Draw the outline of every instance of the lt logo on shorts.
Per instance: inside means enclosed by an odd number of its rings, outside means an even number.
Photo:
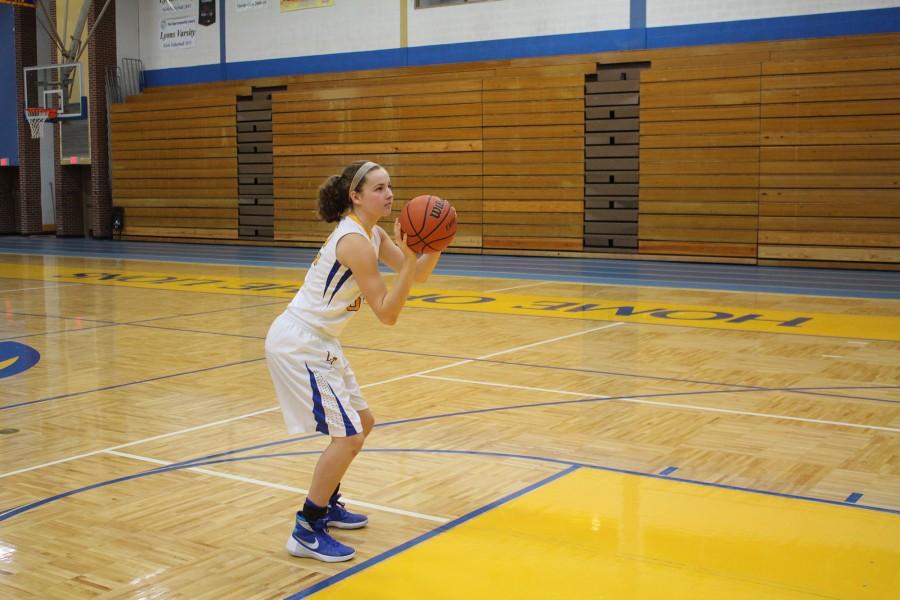
[[[330,351],[327,351],[327,355],[325,360],[329,363],[329,365],[333,367],[335,362],[338,360],[338,356],[334,355],[331,354]]]

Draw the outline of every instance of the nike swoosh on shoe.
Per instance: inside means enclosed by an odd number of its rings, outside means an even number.
[[[319,540],[317,539],[314,540],[314,543],[308,543],[295,537],[293,538],[305,547],[314,550],[318,549],[319,545]]]

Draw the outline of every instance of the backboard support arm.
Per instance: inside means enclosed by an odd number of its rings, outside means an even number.
[[[64,43],[58,34],[55,24],[53,23],[45,6],[43,0],[37,0],[36,4],[45,20],[37,19],[38,23],[42,26],[56,45],[61,53],[65,54],[66,49]]]
[[[80,51],[82,47],[81,39],[90,8],[92,4],[92,0],[85,0],[83,4],[75,27],[70,38],[71,44],[64,53],[64,62],[78,62],[76,57],[80,55]],[[83,46],[87,47],[86,41]]]
[[[82,47],[75,58],[74,62],[78,62],[78,61],[86,48],[97,27],[101,22],[112,0],[106,0],[106,1],[93,25],[89,31],[86,39]],[[86,0],[86,6],[90,1],[91,0]]]

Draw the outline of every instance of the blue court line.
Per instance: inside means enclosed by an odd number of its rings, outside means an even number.
[[[600,402],[643,397],[662,397],[676,395],[691,395],[717,393],[722,391],[710,391],[708,392],[687,392],[681,393],[636,395],[604,398],[592,397],[576,400],[568,400],[503,406],[446,413],[403,419],[381,423],[376,423],[375,427],[380,428],[411,423],[478,414],[530,408],[571,404]],[[291,443],[305,441],[320,438],[322,434],[315,433],[297,437],[284,439],[226,451],[174,463],[168,467],[181,467],[199,464],[204,461],[214,460],[240,453],[260,450]]]
[[[570,367],[560,367],[549,365],[539,365],[489,359],[482,359],[458,355],[450,355],[377,348],[371,348],[360,346],[342,345],[347,349],[433,358],[441,358],[451,360],[465,360],[495,364],[563,370],[658,380],[662,381],[710,385],[717,385],[762,390],[766,388],[736,384],[647,375],[625,373]],[[156,329],[204,335],[211,335],[249,339],[264,340],[265,336],[257,336],[227,332],[201,330],[167,326],[154,326],[144,325],[148,322],[185,317],[204,315],[208,312],[201,312],[181,315],[158,317],[150,319],[117,323],[113,322],[103,322],[112,325],[124,326],[128,325],[143,326]],[[547,315],[522,315],[527,317],[544,318],[554,318]],[[420,307],[409,307],[410,309],[427,310]],[[236,309],[221,309],[213,312],[227,311]],[[54,317],[53,318],[68,319],[71,317]],[[268,303],[253,306],[268,306]],[[682,327],[679,324],[669,326]],[[272,304],[281,304],[280,301]],[[35,335],[48,335],[44,333]]]
[[[344,346],[349,349],[452,359],[515,366],[561,370],[665,381],[741,388],[741,390],[715,390],[716,393],[730,393],[736,391],[778,391],[852,400],[860,400],[887,403],[900,403],[894,400],[842,394],[829,394],[818,390],[865,389],[898,389],[900,386],[852,386],[830,387],[788,388],[770,388],[729,383],[700,381],[647,375],[613,372],[579,368],[543,365],[445,355],[441,355],[352,346]],[[220,335],[245,339],[265,339],[258,336],[217,332],[211,332],[169,327],[142,325],[146,322],[184,316],[198,316],[212,313],[258,307],[281,303],[277,302],[219,309],[208,311],[119,323],[104,321],[96,321],[113,325],[134,325],[163,330],[210,335]],[[209,370],[231,366],[243,363],[230,363],[228,364],[138,381],[130,382],[11,405],[0,405],[0,410],[8,409],[122,387]],[[54,317],[50,318],[71,319],[71,317]]]
[[[315,584],[299,593],[290,596],[285,600],[292,600],[304,598],[383,561],[456,527],[476,517],[563,477],[577,470],[579,466],[573,465],[565,469],[475,510],[382,553]]]
[[[344,345],[345,348],[364,351],[381,352],[435,358],[440,358],[535,368],[543,368],[647,379],[653,379],[662,381],[725,386],[759,390],[763,391],[771,388],[719,382],[703,381],[666,377],[578,368],[473,358],[462,356],[446,355]],[[279,302],[266,303],[191,313],[118,323],[106,321],[95,321],[112,325],[139,325],[152,321],[204,315],[212,313],[274,305],[283,303]],[[155,329],[201,334],[264,340],[265,337],[223,332],[159,326],[146,326]],[[869,389],[893,389],[900,386],[846,386],[836,387],[831,386],[818,388],[791,388],[785,391],[806,393],[812,390]],[[840,398],[892,402],[896,401],[859,396],[850,396],[833,394],[815,393],[814,395],[828,396]],[[538,318],[555,318],[549,315],[521,315]],[[686,327],[682,325],[667,324],[663,323],[658,326]],[[74,317],[54,316],[49,318],[74,319]],[[409,307],[413,309],[426,310],[419,307]],[[55,333],[62,333],[70,330],[63,330]],[[49,334],[45,333],[32,335],[36,336]],[[832,336],[814,336],[818,337],[834,337]],[[839,337],[835,339],[851,339]]]
[[[454,412],[399,420],[376,424],[375,427],[383,427],[451,417],[536,407],[547,406],[554,406],[581,403],[610,401],[629,398],[647,398],[673,396],[695,395],[717,393],[754,392],[759,390],[751,389],[749,390],[718,390],[699,392],[687,392],[660,394],[633,395],[605,398],[590,398],[516,405]],[[319,433],[295,438],[291,438],[227,451],[176,463],[164,468],[168,469],[193,466],[209,463],[204,462],[239,453],[253,451],[299,441],[304,441],[320,437]],[[790,391],[788,390],[772,390],[776,391]],[[78,394],[89,393],[87,392],[79,392]],[[113,388],[122,386],[110,386]]]
[[[816,390],[826,390],[832,388],[798,388],[790,392],[810,395],[820,397],[832,397],[841,399],[873,401],[887,403],[900,404],[900,400],[896,400],[843,394],[826,393],[823,391],[813,391]],[[900,389],[900,386],[861,386],[857,388],[853,387],[845,388],[833,388],[836,389]]]
[[[670,466],[660,471],[659,475],[665,476],[670,474],[678,470],[678,467]]]
[[[718,382],[701,381],[645,375],[533,364],[471,358],[459,356],[439,355],[353,346],[345,346],[350,349],[442,358],[518,366],[603,374],[626,377],[653,379],[671,382],[676,382],[733,387],[756,391],[780,391],[851,400],[860,400],[887,403],[900,403],[894,400],[842,394],[828,394],[817,390],[864,389],[895,389],[899,386],[860,386],[777,389]],[[280,304],[280,302],[264,303],[167,316],[121,323],[88,319],[77,317],[86,321],[104,323],[108,326],[119,325],[134,325],[163,330],[212,335],[219,335],[249,339],[265,339],[258,336],[217,332],[200,331],[181,328],[141,325],[146,322],[176,318],[203,315],[220,312]],[[154,379],[131,382],[53,397],[12,405],[0,406],[0,410],[17,407],[122,387],[155,381]],[[72,317],[26,313],[12,313],[22,315],[71,320],[77,318]],[[210,370],[233,365],[227,364],[205,369]],[[173,374],[163,378],[175,377],[181,374]],[[182,374],[191,374],[199,371],[189,371]],[[717,390],[728,394],[731,390]],[[97,328],[86,328],[78,331]],[[45,333],[33,335],[48,335]]]
[[[59,330],[47,331],[36,333],[0,338],[0,341],[8,341],[34,337],[38,337],[86,331],[92,331],[97,329],[117,326],[121,324],[114,323],[112,324],[108,324],[85,327]]]
[[[193,313],[182,313],[171,316],[163,316],[122,323],[130,325],[174,318],[199,316],[217,313],[218,312],[226,312],[236,310],[242,310],[270,306],[278,304],[284,305],[287,300],[277,300],[279,301],[268,302],[249,305],[243,305]]]
[[[398,420],[375,424],[375,428],[380,428],[416,422],[492,412],[498,412],[517,409],[580,403],[612,401],[630,398],[638,398],[663,397],[673,395],[693,395],[715,393],[733,393],[729,390],[720,390],[705,392],[692,392],[660,394],[634,395],[604,398],[592,397],[576,400],[568,400],[516,405],[459,411]],[[175,463],[180,466],[191,464],[196,461],[205,461],[244,452],[249,452],[295,442],[305,441],[322,437],[318,433],[314,434],[280,440],[222,452]],[[758,390],[737,390],[747,392]]]
[[[867,505],[753,488],[655,474],[620,468],[541,456],[480,450],[416,449],[407,448],[393,449],[384,448],[368,449],[363,448],[362,453],[415,453],[478,456],[507,459],[511,458],[536,461],[562,465],[572,468],[585,468],[703,486],[758,494],[824,504],[900,515],[900,510],[892,508]],[[219,459],[214,459],[195,462],[180,462],[92,484],[57,494],[26,504],[0,512],[0,523],[15,516],[68,497],[96,489],[153,475],[191,468],[221,464],[278,458],[321,455],[321,450],[288,452]],[[279,442],[298,441],[320,436],[315,435]]]
[[[484,363],[568,371],[633,378],[702,385],[711,385],[736,388],[732,390],[712,390],[700,392],[683,392],[687,393],[709,393],[762,392],[773,391],[804,394],[842,399],[870,401],[884,403],[900,403],[900,401],[866,396],[853,396],[845,394],[824,393],[823,391],[867,389],[900,389],[900,386],[887,385],[881,386],[844,386],[785,388],[773,388],[729,383],[693,380],[675,378],[570,367],[564,367],[488,359],[470,358],[463,356],[445,355],[353,346],[344,346],[349,349],[455,360],[465,360]],[[41,399],[14,405],[0,405],[0,410],[65,398],[154,381],[161,379],[193,374],[202,371],[228,367],[244,363],[228,363],[228,364],[204,368],[197,371],[190,371],[144,380],[123,383],[112,386],[72,393],[65,395]],[[169,331],[176,331],[190,333],[220,335],[250,339],[264,340],[264,337],[228,333],[212,332],[157,326],[143,325],[141,321],[117,324],[119,325],[132,325]],[[640,395],[620,396],[619,399],[628,397],[637,398],[644,397]]]
[[[828,387],[774,388],[715,382],[697,381],[656,376],[613,372],[579,368],[513,362],[455,356],[450,356],[380,349],[345,346],[351,349],[403,354],[506,365],[590,373],[676,382],[739,388],[730,390],[716,390],[685,392],[674,392],[652,395],[633,395],[605,398],[609,400],[629,398],[660,397],[690,394],[766,392],[770,391],[805,394],[843,399],[869,401],[883,403],[900,404],[900,400],[824,393],[818,390],[867,389],[900,389],[900,386],[850,386]],[[264,356],[256,359],[251,359],[146,379],[113,385],[9,405],[0,405],[0,410],[4,410],[104,391],[186,375],[264,360]],[[215,334],[215,332],[207,332],[157,326],[140,325],[138,320],[137,326],[202,334]],[[239,334],[219,334],[248,339],[264,339],[258,337]],[[133,323],[122,323],[119,325],[129,325]]]
[[[4,314],[20,315],[63,320],[79,320],[104,324],[99,326],[74,329],[68,329],[27,334],[6,338],[0,338],[0,341],[19,339],[29,337],[45,336],[80,331],[93,330],[106,327],[131,325],[151,328],[194,333],[212,334],[233,337],[242,337],[256,339],[265,339],[258,336],[249,336],[224,332],[208,332],[167,327],[143,325],[153,321],[206,315],[216,313],[275,305],[284,303],[284,301],[278,301],[249,305],[245,305],[192,313],[184,313],[124,322],[119,322],[90,319],[82,317],[73,317],[13,312],[9,312]]]
[[[64,320],[80,320],[88,322],[115,325],[121,324],[114,321],[94,319],[78,316],[73,317],[38,313],[29,313],[16,311],[4,312],[4,314],[9,314],[17,316],[22,316],[44,318]]]
[[[169,327],[158,325],[150,325],[143,323],[123,323],[122,326],[132,326],[167,331],[175,331],[179,332],[201,334],[209,335],[212,333],[194,330]],[[225,334],[212,334],[215,335],[225,335],[229,337],[245,339],[250,339],[259,341],[266,339],[263,337],[243,334],[231,333]]]
[[[845,501],[846,503],[855,504],[862,498],[863,494],[864,493],[854,492],[847,497]]]
[[[163,380],[181,376],[194,374],[202,372],[257,362],[264,361],[264,357],[245,360],[187,371],[154,377],[146,379],[111,385],[93,389],[69,393],[46,398],[6,405],[0,405],[0,411],[23,407],[41,403],[69,398],[93,393],[118,389],[135,385]]]
[[[278,304],[286,304],[286,299],[277,301],[248,305],[243,305],[190,313],[176,313],[176,314],[132,321],[121,321],[123,322],[88,318],[80,316],[50,315],[51,314],[29,313],[14,311],[8,312],[4,310],[4,314],[9,314],[19,316],[26,316],[65,320],[79,320],[114,325],[121,325],[142,323],[159,320],[174,318],[198,316],[222,312],[267,306]]]

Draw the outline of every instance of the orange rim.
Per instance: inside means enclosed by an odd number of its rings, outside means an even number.
[[[30,115],[34,116],[45,115],[49,119],[55,119],[57,115],[57,111],[56,109],[40,107],[28,107],[24,110]]]

